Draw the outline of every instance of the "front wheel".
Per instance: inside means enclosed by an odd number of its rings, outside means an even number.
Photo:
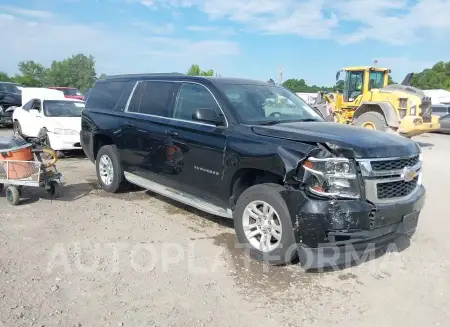
[[[354,125],[357,126],[362,127],[374,130],[385,131],[389,131],[390,129],[388,126],[384,116],[381,113],[377,112],[367,112],[365,113],[364,113],[356,119],[355,118]]]
[[[297,248],[290,213],[284,200],[280,194],[284,189],[281,185],[269,183],[265,184],[260,184],[250,187],[242,193],[238,200],[233,214],[235,231],[239,241],[249,253],[252,258],[274,265],[278,265],[287,264],[293,261],[297,255]]]

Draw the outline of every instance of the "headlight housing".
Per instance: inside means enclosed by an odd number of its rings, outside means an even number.
[[[415,105],[411,107],[410,110],[410,114],[411,116],[415,116],[416,114],[416,106]]]
[[[310,157],[303,162],[303,167],[310,176],[307,178],[308,190],[313,194],[329,198],[347,198],[356,199],[360,198],[360,190],[355,163],[346,158],[318,158]]]
[[[76,130],[64,129],[55,128],[54,131],[55,134],[68,135],[75,135],[79,134]]]

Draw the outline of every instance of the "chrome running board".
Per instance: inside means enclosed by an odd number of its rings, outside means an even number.
[[[124,174],[127,181],[138,186],[179,202],[190,206],[198,209],[207,213],[227,218],[232,218],[232,210],[223,208],[210,203],[202,199],[187,193],[166,186],[128,172],[125,172]]]

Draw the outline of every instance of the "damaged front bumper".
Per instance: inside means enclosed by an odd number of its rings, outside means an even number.
[[[283,195],[290,211],[299,253],[300,261],[305,269],[314,269],[330,267],[336,267],[367,259],[375,255],[376,251],[382,248],[388,248],[391,244],[395,244],[398,239],[405,236],[409,237],[414,233],[417,226],[419,214],[424,205],[425,195],[425,188],[421,185],[406,199],[397,203],[375,205],[367,201],[361,200],[325,200],[313,199],[300,190],[294,190],[286,191]]]

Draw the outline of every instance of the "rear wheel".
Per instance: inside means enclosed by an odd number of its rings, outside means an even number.
[[[124,177],[124,172],[122,167],[117,149],[115,145],[106,145],[101,148],[98,152],[96,160],[96,168],[98,181],[103,190],[110,193],[116,193],[122,190],[128,185]]]
[[[244,191],[239,198],[233,213],[235,231],[239,242],[249,253],[252,258],[274,265],[279,265],[289,263],[297,256],[297,251],[292,222],[289,211],[285,202],[279,193],[285,190],[281,185],[269,183],[252,186]]]
[[[354,121],[354,125],[357,126],[366,128],[374,130],[384,131],[388,131],[390,129],[388,126],[386,121],[384,117],[381,113],[377,112],[366,112],[360,116]]]

